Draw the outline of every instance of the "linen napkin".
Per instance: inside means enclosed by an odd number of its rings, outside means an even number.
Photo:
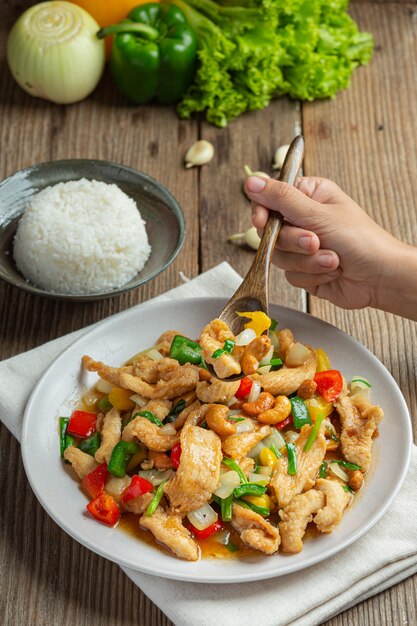
[[[219,623],[229,626],[251,626],[257,622],[265,626],[314,626],[397,583],[417,572],[417,499],[414,494],[417,480],[417,448],[414,446],[410,470],[401,491],[387,513],[368,533],[342,552],[319,564],[297,573],[267,580],[240,584],[203,584],[175,581],[149,575],[123,568],[125,572],[142,591],[178,626],[210,626]],[[40,347],[0,363],[0,379],[2,383],[0,395],[0,418],[16,438],[20,439],[23,410],[33,387],[48,365],[69,345],[88,329],[82,329],[48,343]],[[214,294],[227,297],[237,288],[242,278],[226,263],[222,264],[155,299],[164,300],[193,296],[200,297]]]

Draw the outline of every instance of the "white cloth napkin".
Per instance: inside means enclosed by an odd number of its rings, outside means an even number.
[[[124,568],[125,572],[146,595],[178,626],[211,626],[217,623],[227,626],[251,626],[258,623],[264,626],[315,626],[346,609],[399,582],[417,571],[417,501],[415,487],[417,480],[417,448],[414,446],[410,471],[398,496],[388,512],[367,534],[345,550],[324,562],[297,573],[264,581],[236,584],[203,584],[175,581],[148,575]],[[16,438],[20,438],[24,406],[35,384],[51,361],[87,329],[82,329],[48,343],[40,347],[0,363],[0,418]],[[193,296],[221,295],[230,296],[241,281],[240,276],[225,262],[213,269],[157,298],[163,300]]]

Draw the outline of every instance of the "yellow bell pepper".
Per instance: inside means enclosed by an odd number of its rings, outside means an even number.
[[[266,330],[270,328],[271,324],[271,320],[264,312],[260,311],[253,312],[237,312],[237,315],[247,318],[251,320],[250,322],[243,324],[245,329],[251,328],[250,329],[254,330],[257,336],[261,336]]]
[[[265,494],[261,496],[250,496],[252,495],[244,496],[242,499],[254,505],[272,510],[274,508],[274,504],[270,496],[266,494]]]
[[[121,388],[117,387],[113,387],[111,391],[108,396],[108,399],[112,406],[121,411],[133,409],[135,407],[135,403],[130,399],[130,395],[132,395],[132,392],[126,389]]]
[[[327,402],[323,397],[319,396],[312,396],[314,397],[305,400],[305,403],[308,409],[311,418],[313,422],[315,422],[319,414],[322,414],[324,418],[331,414],[333,410],[333,405]]]
[[[259,460],[261,465],[264,466],[273,467],[275,464],[277,460],[277,456],[275,455],[273,451],[266,447],[263,447],[259,455]]]
[[[317,363],[317,367],[316,371],[319,372],[326,371],[331,369],[330,361],[328,356],[326,352],[322,349],[318,347],[315,351],[316,359]]]

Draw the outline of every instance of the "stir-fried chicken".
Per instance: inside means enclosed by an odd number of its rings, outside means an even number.
[[[128,511],[137,514],[141,514],[145,512],[150,504],[153,498],[154,494],[150,492],[144,494],[130,500],[123,504],[123,508]]]
[[[198,383],[196,389],[197,398],[202,402],[207,403],[223,403],[227,404],[234,396],[240,385],[240,381],[231,382],[227,382],[214,378],[212,378],[210,382],[203,381]]]
[[[184,336],[183,334],[177,331],[173,330],[169,330],[162,333],[155,343],[155,347],[159,352],[165,356],[168,356],[170,352],[170,348],[173,340],[176,335],[180,335]]]
[[[117,368],[109,366],[100,361],[96,361],[89,356],[85,355],[82,359],[84,365],[87,370],[91,372],[95,372],[104,380],[108,382],[113,385],[120,386],[120,377],[121,373],[133,373],[133,366],[126,366]]]
[[[173,446],[179,442],[180,438],[179,433],[174,434],[168,434],[164,432],[161,432],[160,427],[144,417],[138,416],[131,421],[123,430],[122,435],[122,440],[127,442],[132,441],[136,438],[145,445],[148,449],[164,452],[171,450]]]
[[[101,432],[101,444],[95,454],[95,458],[98,463],[107,463],[108,465],[114,446],[120,441],[122,427],[120,414],[119,410],[114,407],[105,415]]]
[[[148,411],[152,413],[152,414],[160,420],[163,421],[170,411],[172,407],[172,401],[165,399],[160,399],[156,400],[151,400],[144,406],[140,410],[135,412]]]
[[[180,558],[191,561],[195,561],[199,559],[200,553],[198,546],[192,538],[190,532],[183,526],[181,517],[178,515],[169,514],[159,507],[152,516],[143,515],[140,520],[140,526],[151,531],[157,540],[169,549]]]
[[[70,446],[65,449],[64,454],[64,458],[71,463],[73,469],[77,475],[81,480],[88,474],[98,467],[98,464],[92,456],[84,452],[78,448],[74,446]]]
[[[280,538],[278,529],[264,519],[261,515],[243,507],[238,504],[233,504],[233,510],[232,525],[240,534],[241,540],[247,545],[252,548],[260,551],[266,554],[273,554],[278,550],[280,543]]]
[[[325,494],[325,506],[319,510],[313,520],[321,532],[326,533],[331,533],[334,529],[341,521],[344,510],[348,505],[352,499],[352,495],[344,490],[342,484],[334,480],[322,479],[318,479],[314,488]]]
[[[352,397],[348,395],[343,395],[335,402],[335,406],[340,418],[342,428],[341,433],[340,440],[342,452],[347,460],[360,466],[363,472],[369,469],[371,462],[371,453],[374,434],[378,426],[384,415],[382,409],[378,406],[374,406],[360,398]]]
[[[227,378],[231,376],[240,374],[242,370],[238,359],[233,354],[225,353],[216,359],[212,357],[213,353],[218,349],[222,349],[225,341],[230,340],[235,341],[235,337],[226,323],[219,319],[215,319],[203,328],[200,338],[200,344],[203,350],[203,356],[206,362],[212,365],[217,375],[221,378]]]
[[[312,487],[315,482],[315,477],[324,458],[326,451],[326,444],[324,428],[322,424],[317,436],[310,449],[306,452],[304,448],[313,427],[308,425],[303,426],[295,443],[296,458],[297,464],[297,473],[293,475],[288,474],[288,460],[285,454],[276,462],[271,480],[271,485],[275,491],[279,506],[285,508],[294,496]]]
[[[280,513],[281,521],[279,524],[279,530],[281,537],[281,543],[283,552],[292,553],[297,553],[301,551],[303,547],[302,539],[304,535],[308,523],[312,521],[314,514],[325,505],[325,497],[323,493],[314,489],[310,489],[306,493],[295,495]]]
[[[222,442],[222,449],[225,455],[234,459],[239,459],[247,455],[247,454],[254,446],[271,433],[271,427],[267,425],[263,425],[254,421],[253,424],[253,431],[234,434],[225,438]]]
[[[282,395],[290,395],[296,391],[305,380],[313,378],[316,371],[316,358],[314,352],[311,352],[311,355],[302,366],[290,368],[284,365],[281,369],[263,374],[254,374],[253,378],[259,381],[263,389],[275,396]]]
[[[158,375],[158,379],[156,383],[150,384],[138,377],[126,372],[120,373],[120,385],[139,394],[145,398],[154,399],[172,399],[195,388],[199,378],[198,369],[194,366],[188,363],[181,366],[176,360],[165,358],[157,362]]]
[[[197,509],[209,500],[219,483],[220,467],[222,459],[221,444],[219,437],[213,432],[199,427],[190,425],[182,431],[180,440],[182,449],[180,463],[176,473],[165,485],[164,490],[170,501],[171,509],[176,513],[184,513]]]

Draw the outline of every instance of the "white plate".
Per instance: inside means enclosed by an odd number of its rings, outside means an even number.
[[[112,529],[98,523],[85,513],[87,500],[61,461],[59,454],[58,415],[68,415],[75,400],[85,386],[93,386],[97,375],[81,371],[81,358],[85,353],[117,367],[135,353],[149,346],[164,330],[175,329],[192,337],[198,336],[203,325],[215,317],[225,302],[217,298],[201,298],[178,301],[146,304],[137,309],[129,310],[104,321],[80,338],[59,356],[43,375],[32,394],[25,411],[22,439],[22,453],[27,476],[38,499],[49,514],[65,531],[82,544],[97,553],[124,566],[140,571],[169,578],[199,582],[237,582],[259,580],[294,572],[319,562],[343,549],[369,530],[385,512],[399,490],[407,472],[412,444],[411,422],[405,401],[396,383],[384,366],[361,344],[333,326],[308,315],[282,307],[271,305],[271,315],[279,321],[279,327],[290,327],[299,341],[327,350],[333,367],[339,369],[348,378],[359,373],[372,381],[372,399],[383,407],[385,415],[373,447],[373,463],[364,491],[344,516],[341,524],[334,533],[309,539],[300,555],[260,557],[250,561],[230,560],[205,560],[191,563],[182,561],[141,542],[116,528]]]

